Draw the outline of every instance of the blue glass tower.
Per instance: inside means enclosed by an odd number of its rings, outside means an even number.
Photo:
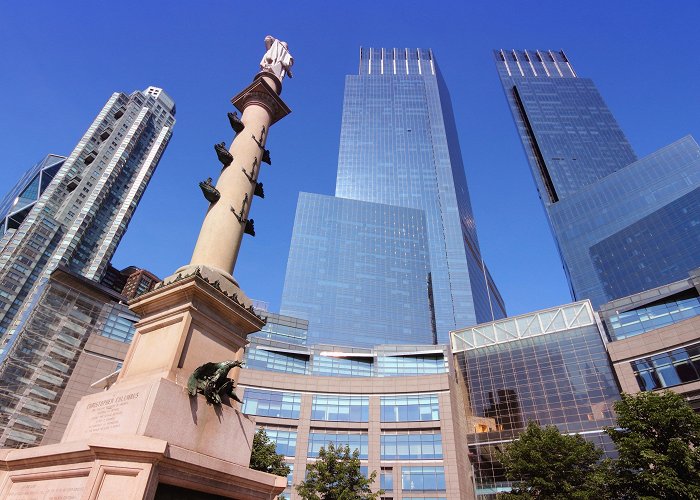
[[[410,344],[429,344],[434,342],[431,320],[428,282],[429,266],[424,213],[420,210],[305,193],[300,193],[284,287],[282,314],[309,319],[308,343],[312,345],[321,343],[371,347],[379,343]]]
[[[700,266],[700,227],[698,213],[700,202],[700,149],[692,137],[688,136],[642,159],[637,158],[628,141],[591,80],[578,77],[563,51],[498,51],[494,53],[499,74],[541,198],[557,243],[573,297],[577,300],[590,299],[596,307],[611,300],[685,278],[690,270]]]
[[[400,212],[398,208],[415,210],[423,213],[428,265],[426,276],[415,280],[416,298],[423,303],[418,311],[427,311],[433,335],[420,337],[446,344],[449,331],[468,325],[500,318],[505,315],[505,306],[481,256],[449,94],[431,50],[419,49],[369,49],[360,49],[360,74],[346,77],[336,191],[336,198],[395,207],[396,216],[408,217],[410,212]],[[322,278],[312,272],[305,275],[293,272],[301,265],[297,224],[306,217],[298,210],[282,302],[282,313],[309,319],[309,339],[314,338],[315,320],[292,303],[299,302],[316,303],[325,315],[347,315],[347,311],[356,309],[352,296],[341,290],[353,289],[351,284],[341,281],[333,294],[320,297],[313,291]],[[425,320],[424,316],[418,321],[405,318],[396,323],[390,336],[376,337],[372,343],[425,342],[400,332],[424,327]],[[397,223],[389,223],[383,232],[394,244],[403,245]],[[401,295],[395,295],[395,304],[387,303],[386,308],[408,304]],[[378,265],[366,274],[385,273],[389,270]],[[370,324],[356,323],[350,332],[362,331]],[[351,342],[354,334],[347,332],[342,343]],[[323,224],[322,218],[316,217],[314,224]],[[360,228],[364,221],[354,218]]]

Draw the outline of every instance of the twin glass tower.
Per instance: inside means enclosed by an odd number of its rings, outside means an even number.
[[[609,301],[687,278],[688,272],[700,266],[700,148],[691,136],[687,136],[639,160],[591,79],[579,77],[563,51],[537,50],[495,50],[494,56],[501,81],[529,162],[536,185],[559,249],[574,300],[589,299],[596,308]]]
[[[449,95],[431,49],[360,49],[359,75],[347,75],[335,197],[301,193],[298,206],[280,312],[309,320],[309,343],[352,345],[447,343],[449,331],[505,317],[505,307],[481,255]],[[639,159],[591,79],[579,77],[563,50],[495,50],[495,63],[560,253],[574,301],[589,299],[596,308],[609,301],[685,278],[700,262],[700,146],[689,136]]]
[[[505,317],[505,306],[481,256],[449,94],[431,50],[361,48],[359,74],[346,77],[337,179],[335,196],[300,193],[281,305],[281,313],[309,320],[309,343],[372,346],[378,344],[419,344],[448,343],[449,330]]]

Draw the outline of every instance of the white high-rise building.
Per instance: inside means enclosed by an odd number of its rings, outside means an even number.
[[[4,224],[0,233],[0,362],[4,362],[21,332],[23,323],[38,298],[52,271],[61,263],[74,272],[92,280],[100,280],[170,139],[175,121],[175,103],[161,88],[150,87],[130,94],[114,93],[99,113],[71,154],[60,164],[61,157],[53,157],[51,176],[44,175],[46,169],[34,167],[36,175],[26,175],[0,204],[6,215],[24,211]]]

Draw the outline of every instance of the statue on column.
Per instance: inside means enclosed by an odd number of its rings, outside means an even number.
[[[260,63],[261,71],[267,71],[273,73],[281,82],[286,74],[292,79],[291,67],[294,61],[288,49],[287,43],[277,39],[268,34],[264,39],[267,50]]]

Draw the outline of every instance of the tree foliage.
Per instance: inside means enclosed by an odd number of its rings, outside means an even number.
[[[700,499],[700,415],[696,414],[681,396],[668,391],[663,393],[644,392],[634,395],[623,394],[622,399],[615,404],[616,426],[604,429],[617,448],[618,458],[599,461],[602,452],[579,436],[561,435],[556,427],[550,426],[544,429],[531,422],[518,440],[508,445],[499,458],[505,469],[507,478],[516,483],[512,493],[499,494],[499,499],[609,499],[640,500],[663,499]]]
[[[562,435],[555,426],[542,427],[531,421],[526,430],[520,435],[518,440],[508,445],[500,455],[499,460],[505,469],[507,478],[516,483],[511,493],[499,495],[499,499],[541,498],[552,499],[586,499],[595,496],[597,488],[593,476],[596,471],[596,466],[603,452],[579,435]]]
[[[619,456],[612,464],[612,487],[617,498],[700,499],[700,416],[694,412],[682,397],[670,391],[662,393],[645,392],[635,395],[622,394],[622,399],[615,404],[617,427],[605,429],[617,448]]]
[[[383,491],[373,493],[370,488],[376,477],[376,471],[372,472],[369,479],[362,475],[360,468],[359,449],[351,453],[349,446],[341,446],[335,447],[333,443],[329,443],[327,447],[322,447],[319,451],[319,456],[317,462],[308,464],[306,479],[295,487],[302,500],[377,500]]]
[[[274,474],[280,476],[286,477],[292,469],[284,462],[284,457],[276,452],[276,448],[275,443],[270,440],[264,429],[260,429],[254,434],[250,463],[249,467],[253,469]]]

